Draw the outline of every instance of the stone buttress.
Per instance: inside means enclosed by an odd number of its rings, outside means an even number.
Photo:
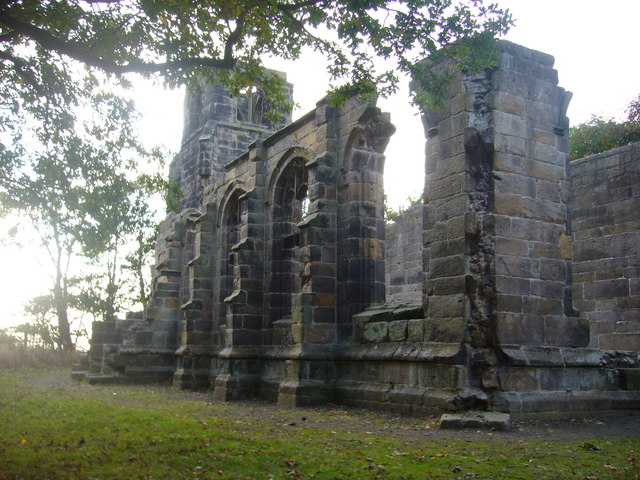
[[[468,390],[460,394],[456,402],[519,413],[629,409],[640,406],[638,391],[626,390],[620,379],[622,368],[638,364],[638,355],[589,350],[589,323],[573,309],[571,282],[570,182],[567,157],[568,125],[566,110],[572,94],[557,86],[557,73],[553,68],[553,57],[506,42],[498,42],[499,66],[476,74],[461,74],[449,89],[444,109],[423,115],[427,144],[424,225],[423,302],[425,309],[424,334],[426,341],[460,343],[468,378]],[[437,71],[446,65],[424,65]]]

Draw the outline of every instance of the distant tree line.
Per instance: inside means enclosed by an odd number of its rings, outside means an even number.
[[[613,119],[594,115],[589,121],[570,128],[569,141],[569,154],[570,160],[576,160],[594,154],[603,152],[635,142],[640,141],[640,95],[630,102],[626,110],[627,116],[626,120],[621,122]]]

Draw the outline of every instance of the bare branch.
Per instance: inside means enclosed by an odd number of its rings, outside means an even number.
[[[238,18],[236,22],[236,27],[230,34],[225,44],[224,59],[233,59],[233,48],[237,43],[240,39],[242,35],[242,30],[245,24],[246,10]]]
[[[190,57],[164,62],[131,62],[120,64],[114,61],[95,56],[88,52],[82,47],[76,44],[62,40],[42,29],[21,21],[9,15],[4,11],[0,10],[0,23],[10,27],[16,32],[27,36],[48,50],[62,54],[93,67],[97,67],[109,73],[120,74],[129,72],[144,73],[164,72],[194,66],[206,66],[224,69],[229,69],[235,66],[236,60],[233,55],[233,47],[241,37],[244,21],[239,20],[235,30],[231,34],[225,45],[225,56],[221,59],[202,57]]]
[[[284,10],[283,12],[295,25],[298,29],[299,32],[314,42],[325,47],[329,50],[334,51],[333,45],[328,41],[320,38],[311,33],[305,26],[304,23],[297,19],[292,15],[290,11]]]

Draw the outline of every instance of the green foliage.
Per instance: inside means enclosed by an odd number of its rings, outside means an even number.
[[[58,323],[57,342],[66,349],[72,349],[68,310],[72,305],[111,321],[118,311],[122,247],[131,238],[146,249],[153,226],[138,187],[149,181],[141,178],[138,165],[159,155],[144,149],[133,134],[133,104],[116,93],[130,86],[126,74],[135,73],[148,77],[161,76],[167,85],[190,84],[203,77],[223,83],[235,94],[253,89],[264,91],[270,99],[268,117],[272,120],[287,108],[282,77],[263,68],[262,58],[270,56],[297,60],[305,48],[322,51],[328,59],[330,75],[335,85],[332,101],[337,104],[356,92],[367,98],[395,92],[399,72],[420,74],[416,61],[431,54],[452,57],[459,68],[475,70],[488,66],[494,58],[493,39],[511,26],[510,14],[480,0],[456,3],[449,0],[339,0],[277,0],[261,2],[254,0],[219,0],[199,2],[169,0],[77,1],[8,0],[0,3],[0,216],[11,211],[29,217],[52,261],[54,279],[51,293]],[[447,72],[441,77],[423,74],[423,92],[415,100],[421,107],[434,102],[446,87]],[[69,272],[70,264],[79,258],[89,258],[105,267],[100,273],[88,272],[82,289]],[[131,271],[139,273],[146,254],[139,249],[125,261]],[[138,281],[136,299],[143,304],[146,298],[144,281]],[[168,192],[175,189],[155,179],[151,183]],[[94,288],[98,280],[104,288]]]
[[[569,156],[570,160],[580,159],[590,155],[603,152],[635,142],[640,140],[640,95],[627,106],[627,121],[621,122],[593,115],[589,121],[571,128],[569,135]]]
[[[81,88],[93,88],[99,82],[94,72],[100,71],[117,76],[133,72],[149,77],[160,73],[168,85],[192,82],[197,76],[210,75],[212,67],[221,72],[220,79],[234,91],[255,86],[268,92],[273,110],[285,109],[281,78],[265,71],[261,59],[268,56],[297,60],[305,48],[321,51],[328,59],[328,68],[336,87],[334,100],[338,102],[355,92],[368,93],[372,85],[383,96],[396,90],[397,72],[414,73],[414,62],[447,47],[445,55],[453,58],[460,67],[472,70],[486,67],[492,58],[493,36],[505,33],[512,23],[510,13],[480,0],[454,2],[450,0],[369,0],[365,1],[287,0],[259,2],[255,0],[220,0],[201,2],[181,0],[139,0],[84,2],[65,0],[54,2],[30,0],[25,2],[7,1],[0,4],[0,67],[4,72],[4,89],[18,91],[25,98],[52,98],[57,105],[72,104]],[[77,81],[79,63],[87,67],[82,86]],[[377,59],[394,59],[385,66]]]
[[[432,421],[389,418],[359,411],[302,409],[284,411],[270,406],[216,403],[206,405],[204,395],[184,394],[178,397],[172,389],[143,387],[68,385],[68,372],[49,372],[13,374],[4,373],[0,379],[0,459],[5,478],[26,480],[47,478],[84,479],[159,478],[182,479],[348,479],[442,479],[459,478],[542,479],[597,478],[601,480],[635,478],[640,473],[636,460],[639,451],[637,439],[614,437],[591,439],[539,440],[514,433],[486,432],[423,436],[434,426]],[[595,445],[597,449],[584,448],[584,444]]]
[[[391,208],[388,204],[387,195],[384,196],[384,213],[385,223],[395,222],[397,218],[410,208],[424,203],[424,193],[414,196],[408,195],[406,201],[406,205],[401,205],[395,209]]]
[[[19,144],[18,132],[13,134],[12,144],[19,146],[20,151],[10,173],[0,183],[0,206],[5,211],[11,211],[30,221],[51,262],[52,287],[49,306],[57,318],[57,332],[53,343],[67,350],[74,349],[70,327],[69,309],[73,306],[83,308],[82,295],[72,290],[81,288],[74,276],[80,265],[87,266],[85,259],[90,259],[89,266],[104,266],[105,278],[101,295],[103,319],[114,320],[117,309],[119,258],[120,248],[141,230],[153,230],[153,213],[146,204],[147,197],[165,184],[157,176],[144,173],[138,169],[159,170],[160,152],[143,148],[133,133],[131,125],[134,115],[133,104],[117,96],[98,91],[76,101],[77,106],[61,113],[70,123],[61,123],[61,118],[48,116],[47,124],[39,124],[32,115],[18,116],[16,120],[31,127],[30,140],[23,145]],[[33,302],[30,311],[37,324],[43,321],[42,313]],[[84,275],[89,278],[96,274],[90,272]],[[88,110],[95,113],[87,117]]]

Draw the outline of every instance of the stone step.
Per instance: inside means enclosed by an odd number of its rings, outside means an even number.
[[[512,429],[511,415],[497,412],[466,412],[458,414],[443,414],[440,419],[439,426],[442,429],[471,429],[486,428],[501,431],[508,431]]]

